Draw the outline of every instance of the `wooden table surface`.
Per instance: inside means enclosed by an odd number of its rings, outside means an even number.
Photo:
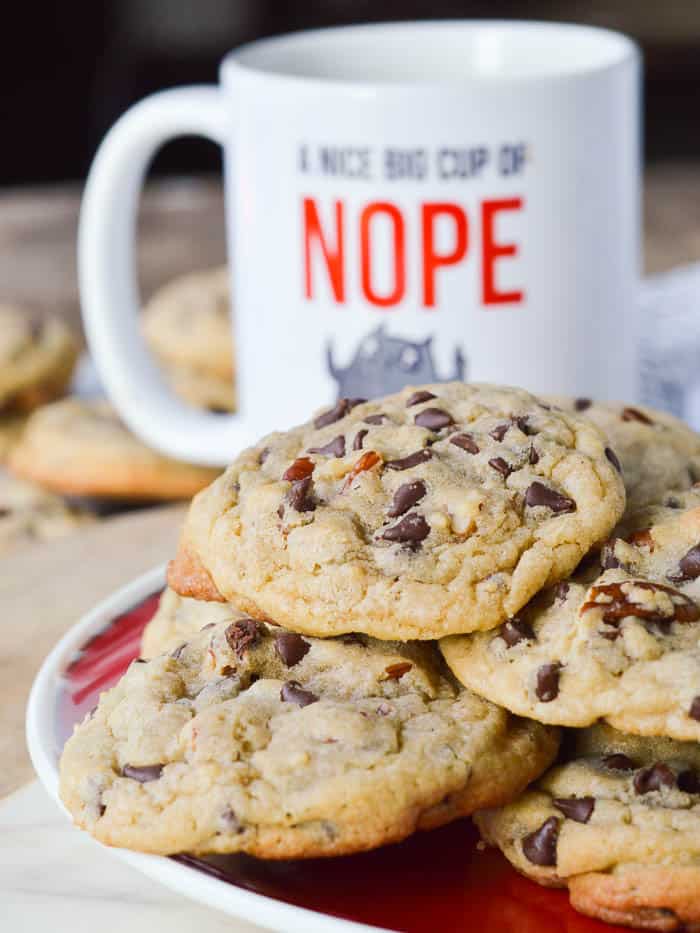
[[[27,781],[32,773],[23,742],[23,709],[32,677],[50,647],[77,617],[117,586],[172,554],[183,507],[177,507],[134,513],[85,530],[74,537],[42,545],[0,563],[0,676],[5,695],[3,722],[0,732],[0,796]],[[0,193],[0,301],[19,301],[39,311],[58,312],[79,327],[79,311],[75,264],[75,244],[79,204],[78,187],[38,189]],[[225,256],[223,209],[220,185],[213,179],[191,180],[181,179],[150,184],[143,200],[140,219],[139,270],[142,293],[146,298],[157,286],[176,274],[221,263]],[[647,172],[645,198],[645,270],[655,274],[686,262],[700,260],[700,165],[658,166]]]

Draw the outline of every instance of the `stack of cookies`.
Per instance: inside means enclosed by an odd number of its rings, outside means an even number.
[[[542,884],[568,887],[575,908],[611,921],[667,931],[700,924],[700,490],[700,438],[673,418],[637,408],[539,399],[519,389],[453,383],[412,388],[373,402],[346,398],[298,428],[266,436],[193,500],[159,611],[144,633],[143,654],[68,740],[61,763],[61,796],[77,823],[105,843],[150,852],[249,853],[265,859],[340,855],[384,845],[473,813],[485,840],[500,847],[517,869]]]
[[[179,462],[154,451],[132,434],[105,400],[62,396],[68,392],[78,354],[78,343],[60,318],[39,318],[22,308],[2,304],[0,308],[0,461],[7,469],[0,469],[0,554],[11,553],[32,542],[65,535],[100,516],[147,503],[190,498],[217,476],[219,471]],[[211,410],[228,411],[233,408],[233,373],[230,352],[228,301],[225,270],[215,269],[173,280],[154,296],[142,315],[146,337],[174,387],[189,402]]]

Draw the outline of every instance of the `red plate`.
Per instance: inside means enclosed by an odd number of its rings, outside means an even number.
[[[436,831],[420,833],[402,843],[355,856],[330,859],[267,862],[244,855],[201,859],[185,855],[174,857],[178,862],[230,884],[308,909],[389,930],[428,933],[438,931],[474,931],[480,933],[605,933],[624,930],[586,918],[571,910],[566,892],[545,889],[517,875],[498,851],[477,849],[478,834],[470,821],[463,820]],[[58,710],[59,735],[63,742],[75,725],[97,703],[100,692],[113,685],[138,654],[142,630],[155,611],[159,594],[153,594],[127,613],[121,615],[85,645],[77,659],[68,667]]]

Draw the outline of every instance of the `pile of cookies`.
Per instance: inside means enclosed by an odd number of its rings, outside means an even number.
[[[106,514],[147,503],[189,498],[218,476],[218,471],[175,461],[152,450],[130,432],[107,401],[67,396],[78,355],[78,343],[60,318],[39,318],[20,307],[0,305],[0,462],[6,469],[0,468],[0,554],[14,551],[30,542],[65,535]],[[234,392],[230,345],[229,301],[225,270],[216,269],[175,279],[154,295],[142,314],[143,333],[174,389],[189,403],[215,411],[232,411]]]
[[[536,398],[520,389],[452,383],[411,388],[379,400],[342,399],[300,427],[263,437],[193,500],[159,611],[144,632],[142,655],[78,728],[62,752],[61,796],[76,823],[107,844],[158,853],[248,853],[265,859],[339,855],[370,849],[473,813],[485,841],[499,847],[518,870],[542,884],[568,887],[575,908],[609,921],[659,930],[696,929],[700,924],[700,528],[700,437],[669,416],[636,407]]]

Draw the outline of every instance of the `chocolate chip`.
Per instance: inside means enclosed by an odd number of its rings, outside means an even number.
[[[314,511],[316,507],[315,501],[312,496],[313,490],[313,481],[310,476],[303,479],[293,482],[285,497],[285,502],[298,512],[305,512]]]
[[[226,640],[231,650],[241,659],[248,648],[256,644],[265,632],[264,628],[257,620],[250,618],[246,618],[233,623],[226,628],[225,633]]]
[[[368,429],[361,429],[356,433],[353,443],[353,450],[361,450],[363,447],[363,441],[368,433]]]
[[[653,420],[650,418],[643,412],[636,408],[630,407],[625,407],[621,414],[622,421],[635,421],[650,425],[654,424]]]
[[[611,770],[622,771],[631,771],[636,769],[635,763],[627,755],[620,753],[613,753],[602,758],[601,763],[607,768]]]
[[[615,453],[610,447],[605,447],[605,456],[617,471],[618,473],[622,474],[622,467],[620,461],[618,457]]]
[[[453,419],[448,413],[441,409],[437,408],[425,408],[414,417],[414,423],[419,426],[434,431],[438,431],[453,424]]]
[[[615,555],[615,550],[616,542],[620,539],[614,538],[604,543],[601,550],[600,559],[601,569],[614,569],[620,567],[620,562]]]
[[[536,465],[539,461],[540,457],[536,449],[531,445],[528,456],[528,463],[531,465]]]
[[[409,397],[406,403],[406,407],[411,407],[417,404],[436,398],[434,394],[426,390],[417,390]]]
[[[239,834],[243,832],[244,828],[240,821],[231,807],[227,807],[220,815],[218,821],[218,832],[231,834],[234,833]]]
[[[319,698],[313,693],[304,689],[298,682],[292,680],[284,683],[280,692],[280,701],[292,703],[301,707],[304,707],[313,703],[317,702]]]
[[[313,423],[315,428],[319,429],[328,425],[334,423],[344,417],[357,405],[363,403],[367,399],[358,399],[340,398],[333,408],[322,413],[315,418]]]
[[[424,540],[430,532],[430,526],[422,515],[416,513],[412,513],[401,519],[398,523],[384,531],[381,537],[384,541],[417,544]]]
[[[693,719],[700,722],[700,694],[693,699],[690,706],[688,715]]]
[[[381,425],[387,417],[384,413],[377,413],[379,414],[370,415],[363,419],[365,424],[376,425]]]
[[[386,513],[391,517],[398,517],[404,514],[425,496],[427,491],[425,484],[421,479],[416,481],[404,484],[398,488],[394,494],[391,508]]]
[[[338,435],[325,446],[319,447],[309,448],[308,453],[339,458],[345,456],[346,449],[345,438],[343,435]]]
[[[275,637],[275,648],[278,655],[283,662],[287,667],[292,667],[301,661],[312,647],[309,643],[296,633],[290,632],[282,632]]]
[[[560,514],[576,511],[576,503],[571,499],[558,493],[554,490],[546,486],[538,481],[534,481],[528,488],[525,495],[525,502],[526,506],[533,507],[543,506],[548,508],[556,514]]]
[[[511,467],[502,457],[497,457],[489,460],[488,462],[490,466],[498,472],[506,479],[511,474]]]
[[[664,763],[658,762],[651,767],[638,772],[634,777],[633,784],[636,793],[640,795],[659,790],[663,787],[671,787],[675,786],[676,780],[674,772]]]
[[[433,455],[431,450],[427,448],[423,448],[403,458],[387,461],[385,467],[393,470],[402,471],[414,467],[431,459]]]
[[[576,398],[574,402],[574,407],[575,411],[580,412],[584,411],[591,407],[593,401],[589,398],[582,398]]]
[[[490,436],[497,441],[501,442],[509,429],[511,425],[509,423],[505,423],[499,425],[489,432]]]
[[[689,769],[680,773],[677,778],[677,786],[682,792],[690,794],[700,794],[700,774],[693,769]]]
[[[529,420],[527,416],[511,416],[511,421],[521,432],[527,436],[533,436],[539,432],[529,424]]]
[[[524,641],[536,641],[536,636],[532,627],[528,622],[517,617],[513,617],[505,622],[501,627],[499,631],[500,636],[505,642],[509,649]]]
[[[557,844],[559,832],[559,820],[555,817],[549,817],[537,830],[522,839],[522,849],[526,858],[533,864],[545,867],[555,866],[557,862]]]
[[[471,454],[475,455],[479,453],[480,449],[472,435],[467,433],[462,433],[451,436],[450,443],[466,451]]]
[[[141,766],[133,766],[129,764],[125,764],[122,769],[122,776],[135,780],[140,783],[145,783],[157,780],[161,777],[162,772],[164,768],[164,764],[157,764]]]
[[[282,476],[282,480],[293,482],[311,476],[315,467],[314,463],[307,457],[300,457],[295,460],[285,471]]]
[[[550,702],[556,699],[559,693],[559,683],[562,666],[559,662],[553,662],[539,667],[536,674],[536,685],[535,692],[538,698],[542,702]]]
[[[411,670],[414,665],[410,662],[400,662],[390,665],[385,668],[385,675],[382,679],[398,680]]]
[[[588,823],[595,807],[595,798],[590,796],[586,796],[579,798],[559,798],[552,801],[554,806],[558,809],[568,818],[580,823]]]
[[[40,319],[32,319],[29,324],[30,339],[34,342],[38,342],[42,335],[44,330],[44,322]]]
[[[680,559],[677,571],[668,574],[668,579],[675,583],[680,583],[696,579],[700,574],[700,544],[693,547]]]

